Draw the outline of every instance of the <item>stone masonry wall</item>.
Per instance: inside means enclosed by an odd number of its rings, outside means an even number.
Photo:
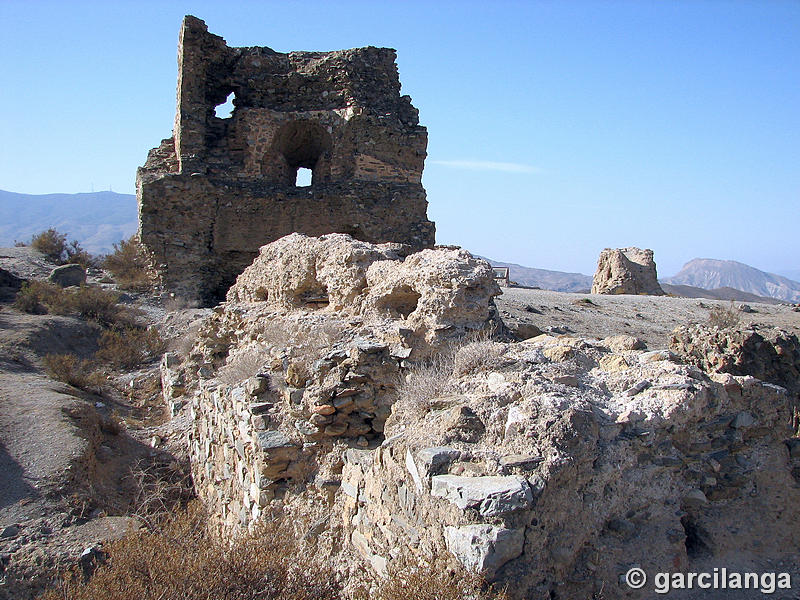
[[[372,47],[332,52],[303,52],[279,53],[265,47],[230,48],[221,37],[209,33],[203,21],[187,15],[180,32],[177,106],[174,135],[149,152],[146,164],[137,171],[137,192],[140,220],[139,233],[166,288],[187,299],[206,304],[218,302],[239,273],[254,259],[261,245],[295,231],[315,236],[338,231],[368,242],[401,242],[416,250],[434,245],[434,225],[426,218],[427,202],[421,182],[428,137],[408,96],[401,96],[394,50]],[[233,93],[234,110],[229,118],[216,117],[214,110]],[[301,167],[313,171],[311,186],[296,186],[296,174]]]

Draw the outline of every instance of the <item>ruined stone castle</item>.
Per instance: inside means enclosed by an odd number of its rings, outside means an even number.
[[[332,52],[278,52],[266,47],[229,48],[223,38],[209,33],[204,21],[187,15],[179,34],[177,107],[173,135],[151,151],[137,174],[139,234],[166,289],[186,299],[208,305],[221,299],[238,274],[255,259],[260,246],[295,231],[315,236],[338,231],[368,242],[401,242],[414,251],[434,245],[434,225],[426,217],[427,201],[421,182],[428,137],[408,96],[401,96],[394,49],[370,47]],[[217,116],[215,109],[231,98],[234,108],[230,117]],[[311,185],[297,185],[298,169],[311,170]]]

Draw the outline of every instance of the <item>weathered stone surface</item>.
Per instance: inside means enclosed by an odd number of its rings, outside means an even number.
[[[417,457],[427,477],[440,474],[442,470],[447,470],[450,464],[456,460],[461,456],[461,451],[456,448],[444,447],[423,448],[417,452]]]
[[[697,556],[720,563],[732,555],[776,560],[800,546],[800,444],[792,437],[790,409],[785,389],[747,376],[704,372],[667,350],[642,351],[634,338],[585,339],[545,335],[517,343],[482,342],[476,363],[462,361],[474,340],[428,334],[429,325],[446,323],[439,313],[415,322],[427,292],[422,286],[415,311],[380,311],[367,301],[377,285],[352,289],[332,275],[324,276],[351,303],[293,303],[246,295],[266,284],[289,295],[294,284],[263,274],[273,264],[267,261],[241,281],[244,301],[233,295],[208,318],[185,365],[192,423],[191,456],[195,488],[214,519],[228,531],[253,526],[267,514],[313,523],[325,518],[330,525],[314,532],[320,557],[331,556],[346,574],[362,568],[391,573],[392,562],[440,555],[479,570],[511,589],[515,598],[623,596],[631,590],[617,586],[621,569],[634,555],[646,572],[685,571],[698,567]],[[452,361],[436,371],[429,399],[407,385],[424,370],[414,360],[423,347],[429,357],[442,348],[452,349]],[[439,278],[437,312],[460,297]],[[288,448],[283,456],[262,449],[257,440],[265,431],[276,449]],[[450,316],[448,329],[468,331],[476,313],[460,321]],[[370,273],[373,266],[403,262],[382,258],[346,273]],[[254,374],[269,380],[254,397],[249,383]],[[437,256],[423,253],[444,265],[459,254]],[[413,348],[413,354],[398,358],[396,348]],[[454,270],[474,271],[468,259]]]
[[[523,478],[511,476],[505,477],[493,477],[489,476],[475,477],[462,477],[451,475],[439,475],[432,477],[431,494],[436,497],[445,498],[463,510],[474,507],[482,516],[487,517],[497,516],[517,510],[530,508],[533,499],[530,487]]]
[[[174,135],[149,152],[146,164],[137,171],[139,235],[164,286],[180,296],[207,304],[217,303],[240,272],[253,261],[261,245],[295,231],[317,236],[339,231],[370,242],[401,242],[414,251],[434,245],[434,225],[426,218],[427,202],[421,180],[428,137],[408,96],[401,96],[394,49],[372,47],[331,52],[294,52],[283,54],[266,47],[230,48],[221,37],[209,33],[204,21],[187,15],[180,30],[178,90]],[[217,117],[214,110],[232,94],[234,109],[229,118]],[[311,186],[296,186],[296,174],[301,167],[312,170]]]
[[[435,343],[443,334],[449,336],[484,327],[490,315],[491,298],[500,293],[489,264],[463,250],[446,248],[424,250],[401,259],[396,244],[377,245],[358,241],[345,234],[330,234],[316,238],[294,233],[262,247],[258,257],[237,279],[227,295],[228,302],[261,302],[285,308],[310,308],[324,304],[330,311],[402,321],[407,343]]]
[[[524,529],[510,529],[489,525],[467,525],[459,527],[447,527],[445,536],[447,548],[454,555],[469,569],[483,573],[489,578],[493,578],[500,567],[522,554],[524,543]]]
[[[648,249],[644,250],[633,247],[618,249],[604,249],[600,255],[596,272],[593,279],[591,294],[632,294],[665,295],[657,280],[656,266],[653,257],[653,251]]]
[[[66,264],[54,268],[51,272],[48,278],[50,282],[54,283],[63,287],[76,286],[80,286],[86,282],[86,270],[79,264]]]
[[[768,382],[785,387],[795,395],[800,395],[800,342],[796,336],[776,328],[756,329],[723,329],[702,325],[678,327],[673,333],[670,348],[689,362],[707,371],[740,375],[749,375]]]

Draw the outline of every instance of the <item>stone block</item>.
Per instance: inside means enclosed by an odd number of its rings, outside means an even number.
[[[445,540],[448,550],[468,569],[482,573],[491,580],[503,565],[522,554],[524,545],[524,529],[511,529],[485,524],[456,527],[445,527]]]
[[[444,498],[457,506],[462,510],[475,509],[484,517],[492,517],[519,510],[524,510],[530,508],[533,502],[533,496],[528,482],[523,477],[509,476],[493,476],[467,477],[451,475],[440,475],[432,477],[431,495]]]

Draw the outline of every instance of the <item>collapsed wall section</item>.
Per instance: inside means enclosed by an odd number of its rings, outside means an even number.
[[[240,272],[254,259],[260,246],[294,231],[316,236],[337,231],[368,242],[400,242],[416,250],[434,245],[434,225],[426,218],[427,200],[421,182],[428,137],[408,96],[401,96],[394,49],[372,47],[331,52],[303,52],[279,53],[265,47],[232,48],[220,37],[209,33],[203,21],[187,15],[180,33],[177,109],[173,136],[149,152],[146,164],[137,171],[139,235],[167,289],[187,299],[210,305],[220,300]],[[227,119],[216,115],[215,108],[232,98],[234,109]],[[311,171],[311,185],[297,185],[298,169]]]

